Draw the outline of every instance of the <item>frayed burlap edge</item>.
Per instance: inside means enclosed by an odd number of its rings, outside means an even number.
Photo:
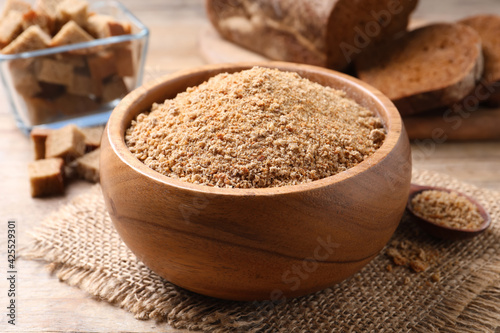
[[[500,260],[496,260],[480,268],[463,283],[460,287],[449,292],[436,307],[429,312],[427,317],[420,322],[415,328],[417,332],[461,332],[466,333],[489,332],[494,332],[500,322]]]
[[[47,218],[51,225],[45,224],[34,233],[34,242],[25,258],[40,259],[50,262],[49,269],[62,281],[82,289],[99,298],[132,312],[137,319],[152,319],[162,322],[166,322],[172,327],[216,332],[229,331],[239,331],[252,332],[269,331],[264,317],[259,318],[258,313],[247,320],[238,316],[238,311],[246,306],[232,305],[230,314],[225,307],[223,315],[216,308],[219,304],[223,305],[225,301],[219,303],[207,302],[203,295],[189,294],[189,299],[179,300],[175,303],[170,302],[169,295],[176,292],[174,285],[172,290],[162,291],[137,289],[130,281],[109,278],[106,272],[83,266],[66,265],[55,247],[44,243],[40,234],[47,233],[59,227],[56,217],[61,212],[56,212],[53,218]],[[412,329],[421,332],[443,331],[448,332],[493,332],[500,323],[500,314],[497,310],[500,303],[500,260],[493,260],[475,268],[470,276],[455,289],[451,289],[444,293],[439,303],[428,312],[426,318],[419,318]],[[419,177],[424,185],[426,176],[434,173],[421,172]],[[439,175],[443,178],[449,178],[450,188],[457,182],[448,176]],[[235,320],[227,321],[228,314],[234,315]],[[182,316],[193,310],[194,314]],[[92,191],[100,191],[97,185]],[[182,320],[184,316],[189,320]],[[477,191],[489,191],[477,189]],[[136,295],[142,295],[139,299]]]

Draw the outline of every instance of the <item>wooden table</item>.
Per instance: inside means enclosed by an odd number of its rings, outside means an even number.
[[[28,245],[30,233],[47,214],[88,189],[89,185],[83,182],[74,182],[68,187],[66,196],[43,199],[30,198],[26,164],[33,159],[30,140],[16,128],[3,88],[0,92],[0,227],[0,313],[0,332],[40,331],[151,332],[155,331],[172,332],[176,331],[162,324],[157,324],[151,321],[138,321],[128,312],[94,299],[78,289],[63,284],[45,270],[43,263],[23,260],[17,261],[17,326],[8,325],[6,321],[7,291],[6,270],[7,259],[6,250],[7,221],[14,218],[17,222],[18,248]],[[200,29],[207,25],[202,0],[144,0],[140,1],[122,0],[124,4],[149,26],[151,33],[149,54],[147,60],[148,73],[167,72],[197,66],[205,63],[198,49],[198,38]],[[423,150],[414,156],[414,167],[443,172],[480,186],[500,190],[500,142],[484,142],[450,143],[441,144],[413,144],[415,152]],[[495,0],[444,1],[422,0],[414,18],[428,21],[456,19],[474,13],[487,12],[500,14],[500,4]],[[6,0],[0,0],[1,7]]]

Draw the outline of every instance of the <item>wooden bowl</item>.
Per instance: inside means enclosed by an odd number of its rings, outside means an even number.
[[[112,113],[103,137],[101,157],[101,183],[106,205],[112,220],[122,239],[137,256],[156,273],[177,285],[201,294],[232,300],[246,300],[279,299],[312,293],[339,282],[355,273],[375,257],[388,241],[396,228],[405,209],[411,179],[411,163],[409,142],[398,111],[388,99],[372,87],[347,75],[318,67],[278,62],[213,65],[185,71],[164,77],[135,90],[125,97]],[[296,72],[300,75],[323,85],[345,90],[349,97],[378,114],[383,120],[388,133],[384,143],[373,155],[353,168],[333,176],[305,184],[275,188],[253,189],[216,188],[184,182],[160,174],[146,166],[131,154],[124,141],[124,132],[139,113],[150,109],[153,102],[161,102],[222,72],[235,72],[250,68],[255,65]]]

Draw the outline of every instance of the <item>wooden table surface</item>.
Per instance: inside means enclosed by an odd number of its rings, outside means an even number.
[[[30,141],[15,125],[4,91],[0,89],[0,98],[0,263],[0,332],[40,331],[151,332],[155,331],[172,332],[176,331],[164,325],[149,321],[137,321],[130,313],[93,298],[78,289],[61,283],[45,269],[43,263],[23,260],[17,260],[17,314],[16,327],[7,323],[6,308],[8,304],[6,275],[7,269],[7,221],[14,218],[17,222],[18,248],[29,244],[29,234],[49,212],[66,203],[90,187],[86,182],[75,182],[69,185],[66,196],[44,199],[34,199],[30,198],[26,164],[33,159]],[[122,0],[124,4],[136,14],[151,30],[150,46],[146,64],[149,73],[166,72],[193,67],[204,64],[198,45],[199,32],[207,23],[202,0],[144,0],[140,1]],[[500,142],[479,142],[431,144],[427,142],[413,144],[414,153],[414,166],[421,169],[428,169],[446,173],[468,182],[500,191]],[[472,14],[485,12],[500,14],[500,2],[496,0],[440,0],[422,0],[414,18],[430,21],[456,19]],[[0,7],[4,4],[5,0],[0,0]]]

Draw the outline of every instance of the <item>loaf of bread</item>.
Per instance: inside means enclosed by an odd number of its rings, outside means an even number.
[[[410,32],[398,39],[383,44],[358,58],[355,65],[359,78],[377,88],[393,101],[402,115],[408,115],[448,106],[460,101],[474,89],[483,72],[483,59],[480,36],[471,28],[464,25],[442,23],[429,25]]]
[[[496,15],[478,15],[476,16],[467,18],[458,22],[472,27],[477,32],[478,32],[482,40],[484,59],[484,72],[481,84],[485,86],[486,93],[480,93],[481,96],[476,96],[483,101],[487,102],[492,106],[500,106],[500,16]],[[483,98],[484,94],[489,95]]]
[[[306,63],[341,70],[346,68],[356,57],[373,44],[393,36],[406,30],[409,16],[416,6],[418,0],[277,0],[270,1],[262,0],[206,0],[206,8],[209,19],[222,37],[251,50],[275,60],[279,60]]]

